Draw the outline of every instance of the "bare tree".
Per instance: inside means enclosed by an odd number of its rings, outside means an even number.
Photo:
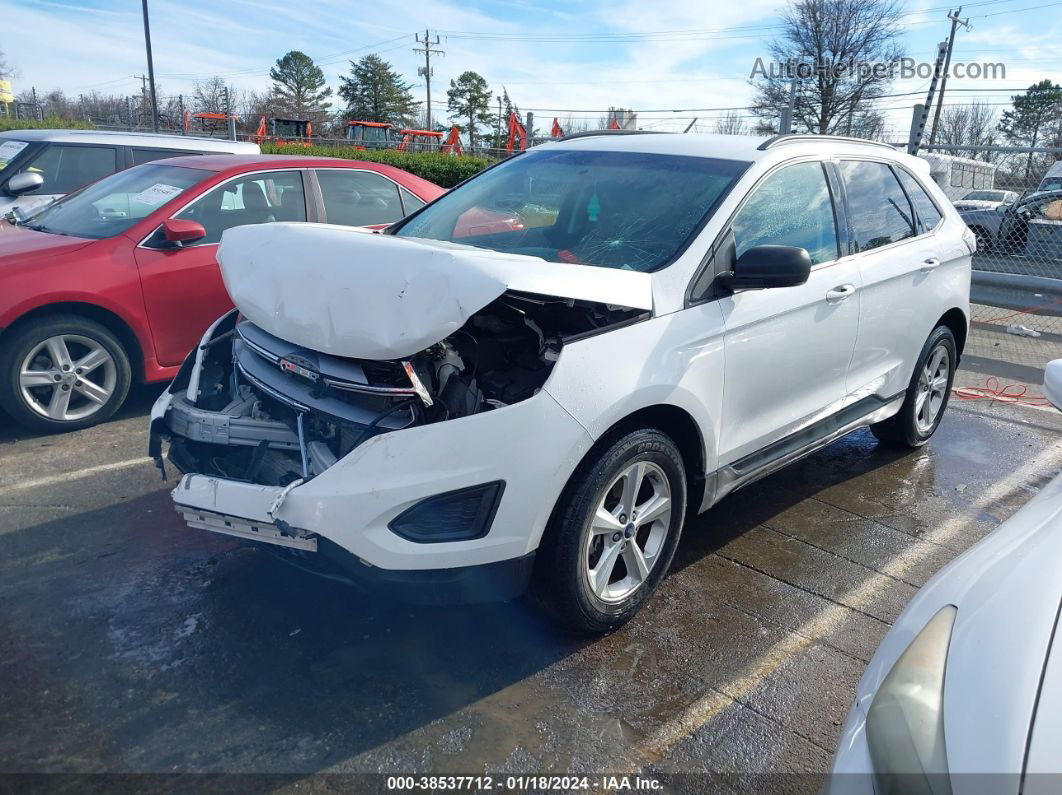
[[[226,89],[229,88],[230,101],[234,107],[238,103],[234,90],[230,88],[222,77],[215,76],[206,80],[196,81],[194,85],[193,95],[194,107],[195,112],[212,113],[226,113]]]
[[[745,135],[749,134],[749,127],[741,115],[734,111],[727,111],[724,115],[716,120],[714,130],[716,134],[739,135]]]
[[[991,146],[998,143],[999,138],[997,114],[989,104],[975,101],[970,104],[947,106],[943,109],[937,135],[938,142],[947,145],[978,146]],[[994,161],[994,153],[987,151],[964,153],[964,157],[980,158],[990,162]]]
[[[853,118],[846,124],[845,133],[864,139],[884,141],[887,136],[887,125],[885,117],[881,113],[869,108],[861,108],[856,110]]]
[[[589,118],[577,118],[569,114],[563,118],[558,120],[559,124],[565,135],[590,131],[598,128]]]
[[[757,91],[752,110],[763,119],[777,119],[788,102],[791,75],[795,74],[797,87],[793,127],[815,133],[847,133],[860,113],[885,93],[892,80],[892,68],[904,54],[899,44],[901,8],[894,0],[798,0],[783,14],[782,33],[767,47],[773,64],[767,65],[757,58],[750,83]]]
[[[278,116],[278,111],[275,96],[271,91],[260,91],[248,90],[243,93],[235,107],[235,111],[239,116],[245,128],[256,128],[261,118],[269,119]]]

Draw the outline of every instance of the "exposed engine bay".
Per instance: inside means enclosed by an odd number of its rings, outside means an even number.
[[[531,398],[544,384],[566,343],[650,316],[647,311],[587,301],[508,291],[469,317],[459,331],[403,360],[353,359],[322,353],[280,339],[233,312],[202,347],[202,365],[195,377],[184,367],[171,388],[174,399],[164,421],[171,441],[169,458],[181,470],[269,486],[285,486],[315,477],[372,436],[490,411]]]

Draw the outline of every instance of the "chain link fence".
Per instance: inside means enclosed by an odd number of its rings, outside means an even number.
[[[930,162],[933,178],[949,196],[978,240],[978,249],[973,258],[972,301],[972,332],[966,350],[967,386],[1004,399],[1038,402],[1044,367],[1048,361],[1062,357],[1062,148],[990,147],[977,152],[968,147],[935,146],[920,155]]]

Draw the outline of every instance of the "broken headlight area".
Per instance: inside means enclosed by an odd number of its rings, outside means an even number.
[[[171,441],[169,458],[180,470],[269,486],[285,486],[317,476],[372,436],[495,410],[530,398],[544,385],[565,343],[648,316],[647,312],[589,302],[507,292],[475,314],[455,333],[407,359],[383,361],[347,358],[326,354],[284,341],[245,319],[239,319],[231,336],[211,340],[204,348],[198,376],[186,390],[176,389],[164,422]]]

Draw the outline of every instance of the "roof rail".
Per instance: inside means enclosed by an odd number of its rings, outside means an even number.
[[[892,151],[897,151],[896,147],[887,143],[849,136],[809,134],[783,134],[771,137],[761,143],[756,149],[761,150],[766,150],[779,145],[815,140],[824,140],[836,142],[861,144],[888,148]]]
[[[664,131],[647,130],[608,129],[604,130],[587,131],[572,133],[555,140],[565,141],[582,138],[591,137],[613,135],[661,134],[669,134]]]

